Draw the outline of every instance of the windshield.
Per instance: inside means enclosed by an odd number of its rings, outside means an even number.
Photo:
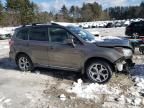
[[[68,26],[67,28],[72,32],[78,36],[85,41],[91,43],[96,42],[95,36],[90,33],[87,31],[78,27]]]

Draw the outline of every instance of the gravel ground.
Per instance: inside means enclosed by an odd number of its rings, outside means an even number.
[[[139,87],[135,85],[140,84],[136,82],[138,81],[132,81],[137,79],[132,78],[129,78],[129,75],[121,74],[116,75],[114,74],[112,78],[107,84],[103,85],[98,85],[94,84],[92,85],[97,87],[96,90],[101,90],[100,87],[105,87],[109,89],[107,90],[112,90],[108,88],[114,88],[119,91],[121,92],[117,94],[113,93],[112,94],[98,93],[93,94],[92,96],[95,96],[95,99],[91,98],[79,97],[82,96],[78,94],[73,92],[67,92],[70,90],[76,88],[77,85],[80,88],[76,91],[84,90],[89,87],[91,86],[91,84],[87,82],[88,81],[77,73],[73,72],[57,70],[40,68],[35,69],[35,71],[31,73],[28,73],[20,72],[17,68],[14,62],[10,62],[8,58],[8,51],[9,53],[8,45],[8,41],[0,41],[0,97],[0,108],[143,108],[144,100],[143,96],[137,96],[137,91],[139,90],[132,90],[135,88],[139,88]],[[139,53],[137,48],[136,54],[133,58],[136,63],[135,69],[132,70],[132,74],[135,78],[135,76],[144,78],[144,56]],[[108,35],[116,35],[114,29],[108,29],[102,30],[104,29],[99,29],[100,32],[104,31]],[[133,104],[132,102],[128,102],[128,99],[133,99],[134,97]],[[124,30],[124,28],[120,28],[119,32],[117,32],[118,36],[120,31]],[[141,98],[140,104],[138,104],[138,103]],[[80,79],[82,79],[82,83]]]

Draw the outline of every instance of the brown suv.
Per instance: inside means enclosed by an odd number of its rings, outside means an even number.
[[[83,73],[81,74],[86,74],[88,77],[92,82],[103,83],[107,82],[111,77],[112,76],[112,72],[116,72],[128,70],[131,65],[133,64],[131,59],[133,54],[131,45],[130,45],[128,40],[116,40],[118,39],[113,40],[109,40],[97,41],[95,37],[93,35],[86,31],[78,27],[70,26],[65,27],[55,24],[46,24],[44,25],[40,24],[36,24],[34,25],[29,25],[21,27],[15,30],[15,33],[10,41],[10,57],[13,61],[14,59],[20,70],[25,71],[30,71],[36,67],[51,67],[56,69],[60,69],[76,71]]]

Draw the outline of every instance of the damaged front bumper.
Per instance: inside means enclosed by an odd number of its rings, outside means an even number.
[[[130,71],[133,67],[134,69],[135,63],[133,63],[132,58],[128,59],[123,58],[119,59],[115,64],[115,67],[117,72],[130,72]]]

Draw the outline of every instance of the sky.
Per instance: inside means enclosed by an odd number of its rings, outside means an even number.
[[[60,10],[61,7],[65,4],[68,8],[72,5],[83,6],[81,5],[85,2],[86,3],[91,3],[96,2],[100,4],[101,4],[104,9],[109,7],[118,6],[129,6],[138,5],[143,1],[144,1],[144,0],[31,0],[32,1],[35,3],[37,3],[41,10],[44,11],[56,11]],[[4,0],[2,0],[3,3]]]
[[[68,8],[72,5],[83,6],[81,5],[85,2],[86,3],[90,3],[97,2],[102,5],[102,6],[104,9],[112,6],[127,6],[138,5],[143,1],[144,1],[144,0],[34,0],[33,1],[38,4],[43,11],[53,11],[51,10],[56,11],[58,10],[65,4]]]

